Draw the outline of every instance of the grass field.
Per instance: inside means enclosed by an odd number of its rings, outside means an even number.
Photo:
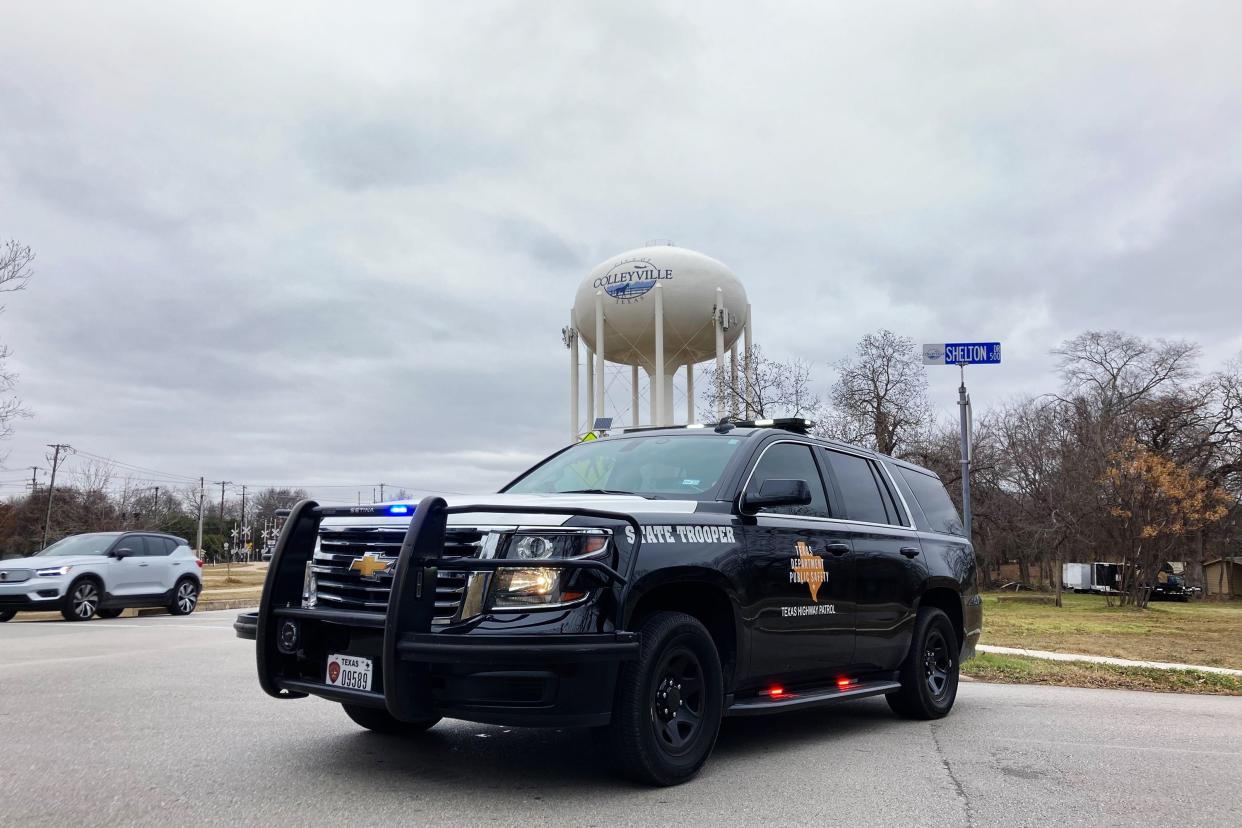
[[[1103,596],[1066,594],[1062,608],[1030,601],[1000,601],[995,593],[984,595],[984,631],[981,643],[993,645],[1117,657],[1140,660],[1186,663],[1242,669],[1242,603],[1193,602],[1189,603],[1152,603],[1147,610],[1107,606]]]
[[[257,605],[267,571],[267,564],[235,564],[228,568],[223,565],[208,565],[203,567],[203,593],[200,600],[209,601],[215,599],[238,599],[252,597]]]
[[[1185,670],[1167,670],[1055,661],[981,653],[974,659],[962,664],[962,674],[979,680],[998,683],[1040,684],[1093,688],[1105,688],[1184,693],[1199,693],[1229,695],[1242,695],[1242,679],[1232,676]]]

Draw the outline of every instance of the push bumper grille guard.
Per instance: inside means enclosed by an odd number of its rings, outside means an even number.
[[[305,681],[280,679],[277,669],[280,661],[275,632],[278,618],[295,617],[383,629],[382,666],[384,705],[397,720],[415,721],[431,714],[429,664],[442,659],[440,651],[479,650],[479,656],[491,655],[490,642],[462,646],[462,638],[431,633],[435,598],[436,570],[495,571],[504,568],[530,568],[532,561],[513,559],[449,559],[442,557],[449,514],[467,513],[560,515],[624,522],[634,528],[626,576],[599,560],[539,560],[538,567],[591,571],[602,577],[606,583],[624,586],[632,572],[641,541],[640,526],[635,518],[623,513],[581,508],[478,504],[450,507],[441,497],[429,496],[418,503],[403,541],[395,567],[386,614],[324,609],[305,609],[301,606],[305,569],[312,556],[321,519],[331,516],[387,516],[387,512],[353,508],[325,508],[310,500],[299,502],[290,512],[273,552],[256,620],[256,652],[259,681],[265,692],[277,698],[299,698],[307,696]],[[577,658],[603,657],[628,658],[637,653],[637,636],[622,631],[622,601],[617,601],[614,629],[619,630],[607,642],[583,641],[584,636],[569,636],[557,648]]]

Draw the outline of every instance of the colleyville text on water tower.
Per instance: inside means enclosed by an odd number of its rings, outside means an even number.
[[[572,439],[577,439],[599,417],[606,417],[605,362],[631,366],[631,425],[673,425],[674,378],[683,367],[687,422],[695,422],[694,366],[714,357],[718,376],[725,372],[725,353],[729,354],[730,381],[737,387],[739,378],[748,385],[752,379],[750,365],[740,366],[737,347],[741,338],[745,354],[751,354],[751,311],[743,284],[726,265],[699,252],[667,244],[646,246],[614,256],[595,267],[579,285],[564,341],[570,352],[570,422]],[[639,415],[639,368],[647,373],[650,406],[649,420],[643,424]],[[580,420],[580,340],[586,349],[586,418]],[[723,417],[727,413],[721,400],[716,416]]]

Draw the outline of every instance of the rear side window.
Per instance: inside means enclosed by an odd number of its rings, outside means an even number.
[[[145,556],[150,557],[157,557],[170,555],[175,547],[171,540],[163,538],[150,536],[146,536],[141,539],[145,546]]]
[[[824,452],[837,483],[847,519],[880,524],[889,524],[899,522],[889,512],[891,507],[886,505],[887,491],[882,489],[870,462],[866,458],[829,450]]]
[[[922,511],[926,517],[931,531],[964,536],[963,526],[959,515],[942,483],[936,477],[899,466],[896,471],[912,491]]]
[[[761,512],[790,514],[800,516],[829,517],[827,498],[818,469],[808,445],[791,443],[776,443],[765,450],[754,470],[747,488],[748,492],[759,492],[763,482],[770,479],[798,479],[806,481],[811,491],[812,504],[804,506],[793,506],[761,509]]]

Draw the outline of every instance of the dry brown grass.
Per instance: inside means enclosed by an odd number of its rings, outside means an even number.
[[[996,601],[996,595],[985,595],[983,644],[1117,657],[1140,660],[1195,664],[1242,669],[1242,603],[1192,602],[1188,604],[1157,602],[1145,610],[1107,606],[1103,596],[1067,594],[1062,608],[1036,602]]]

